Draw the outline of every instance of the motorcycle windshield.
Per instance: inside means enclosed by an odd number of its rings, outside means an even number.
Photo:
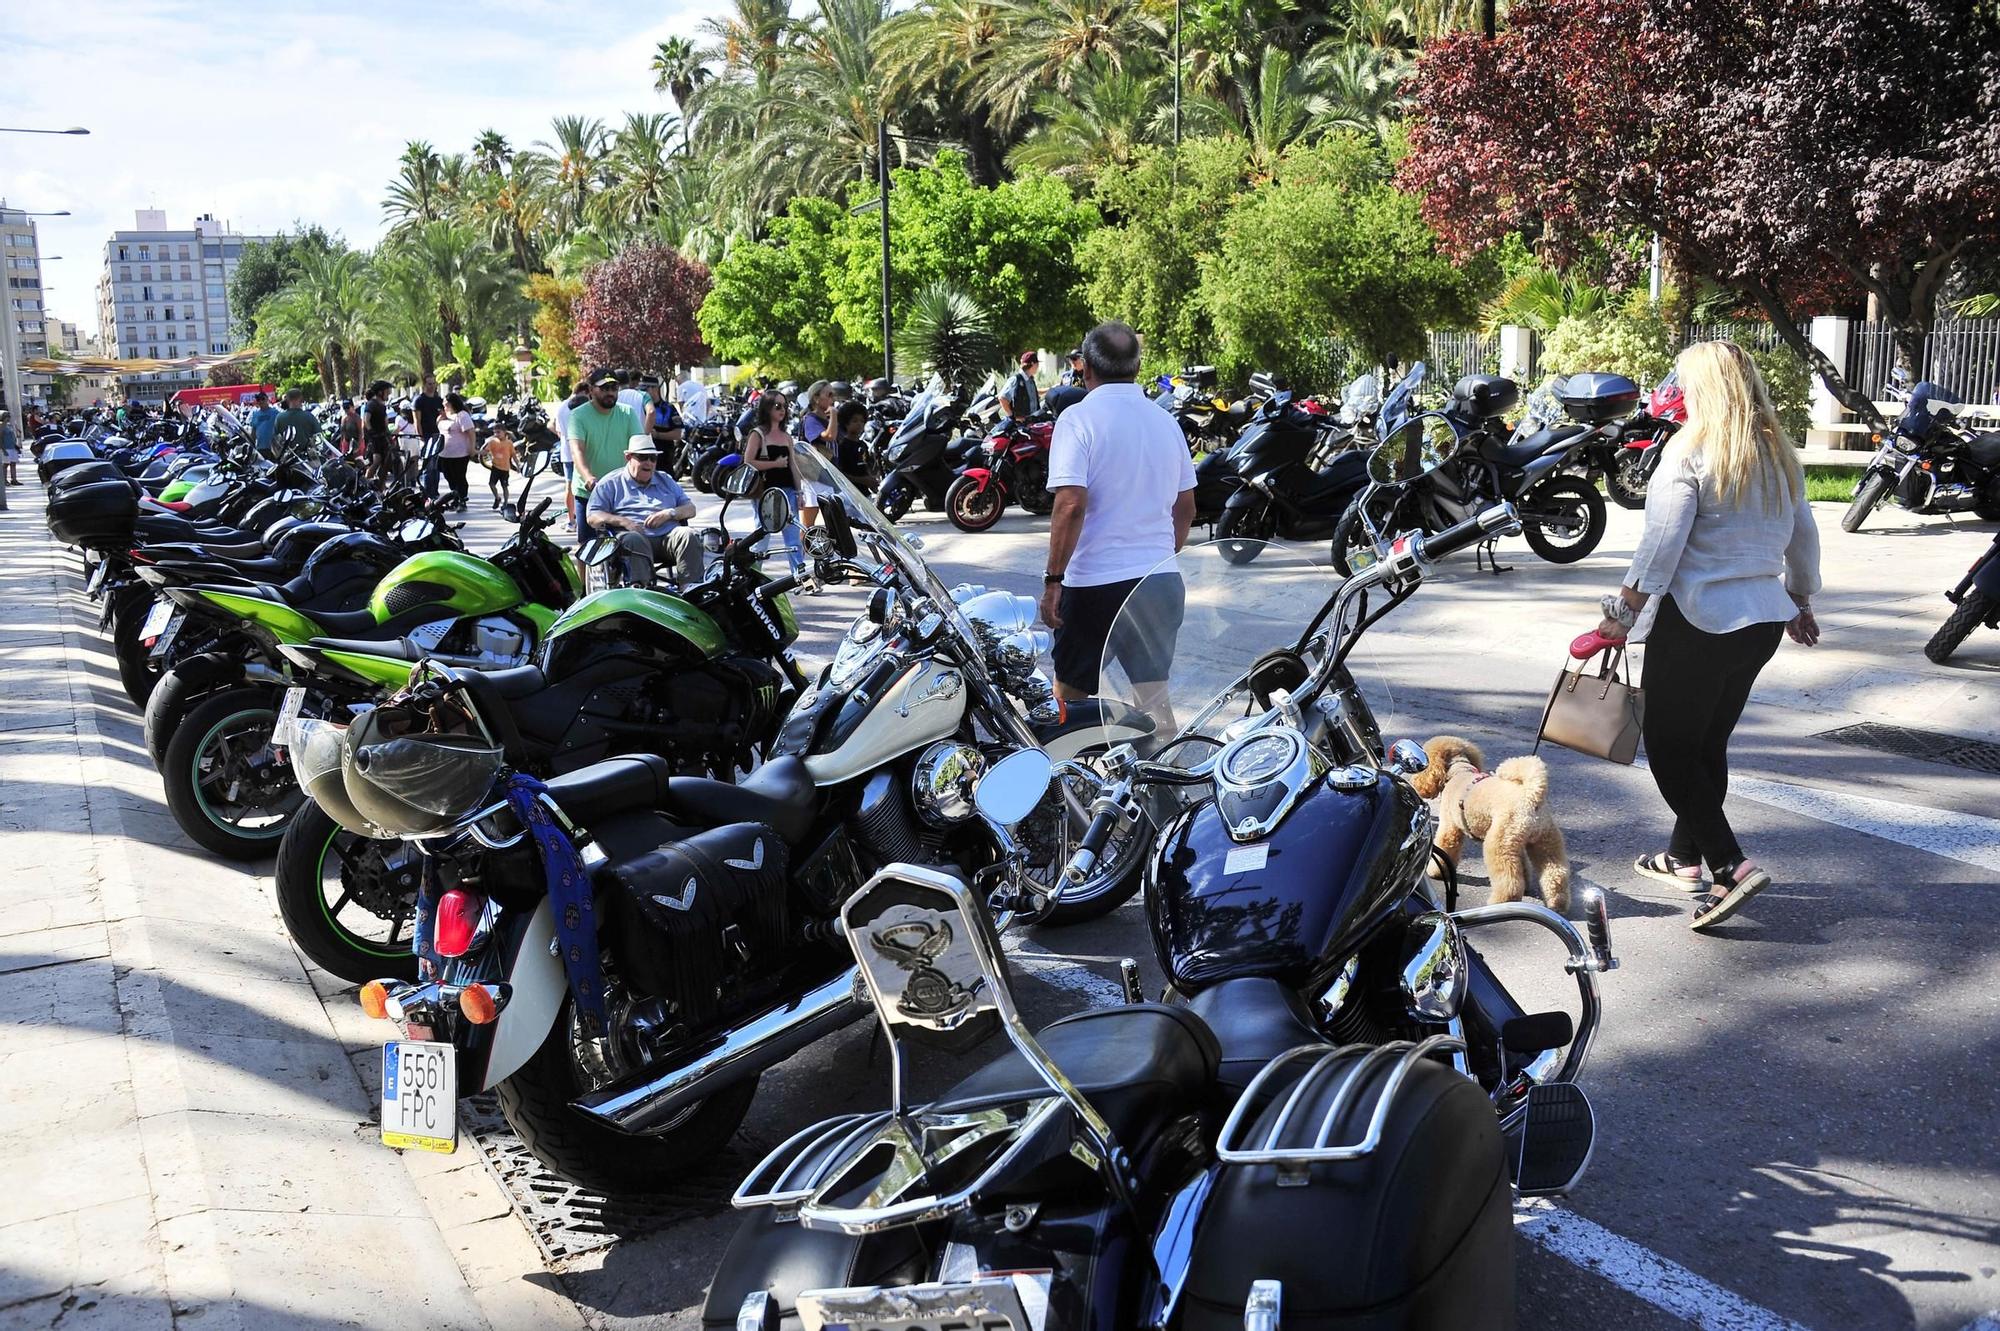
[[[1270,653],[1300,649],[1302,637],[1342,584],[1328,564],[1314,564],[1295,548],[1258,541],[1210,541],[1186,547],[1139,582],[1113,620],[1101,661],[1098,695],[1147,714],[1157,741],[1151,757],[1186,768],[1206,760],[1243,728],[1244,721],[1268,710],[1270,684],[1296,691],[1304,679],[1260,671],[1255,683],[1265,688],[1263,701],[1251,686],[1252,668]],[[1365,639],[1346,662],[1379,722],[1387,723],[1393,715],[1393,698],[1368,667]],[[1321,625],[1302,652],[1308,669],[1317,667],[1327,626]]]
[[[1424,362],[1418,362],[1386,393],[1378,419],[1378,434],[1385,438],[1417,411],[1416,395],[1425,380],[1427,368]]]

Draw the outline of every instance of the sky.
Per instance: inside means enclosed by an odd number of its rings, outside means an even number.
[[[251,235],[316,221],[359,245],[373,244],[384,228],[379,202],[406,141],[422,137],[443,152],[466,150],[479,130],[496,128],[517,148],[546,137],[553,116],[584,113],[616,125],[627,111],[673,111],[671,99],[653,90],[648,63],[659,39],[696,35],[702,17],[723,10],[726,0],[596,0],[583,7],[547,0],[260,0],[70,0],[36,8],[34,24],[8,23],[7,77],[0,81],[0,126],[90,129],[88,137],[0,133],[0,194],[11,207],[73,214],[37,219],[45,267],[49,313],[93,330],[104,245],[114,230],[132,229],[137,208],[164,208],[171,228],[185,228],[206,212]]]

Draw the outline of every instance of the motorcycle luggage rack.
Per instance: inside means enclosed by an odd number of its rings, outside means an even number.
[[[1321,1043],[1298,1046],[1274,1058],[1262,1068],[1238,1098],[1217,1138],[1216,1157],[1230,1165],[1272,1165],[1278,1169],[1278,1186],[1305,1186],[1312,1165],[1353,1161],[1370,1155],[1379,1147],[1391,1108],[1408,1074],[1419,1063],[1437,1054],[1464,1053],[1466,1044],[1456,1036],[1438,1034],[1415,1044],[1403,1040],[1379,1046],[1351,1045],[1329,1048]],[[1361,1139],[1351,1142],[1331,1143],[1334,1128],[1377,1068],[1393,1062]],[[1250,1146],[1251,1120],[1277,1098],[1275,1084],[1287,1067],[1311,1056],[1317,1056],[1293,1086],[1260,1145]],[[1311,1146],[1279,1146],[1298,1111],[1310,1095],[1330,1092],[1332,1099],[1318,1126]]]
[[[732,1195],[731,1206],[739,1210],[771,1206],[790,1211],[818,1188],[835,1165],[847,1159],[854,1146],[877,1131],[891,1115],[887,1111],[841,1116],[808,1126],[773,1149],[752,1169]]]

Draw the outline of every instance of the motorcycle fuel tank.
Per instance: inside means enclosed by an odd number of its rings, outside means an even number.
[[[488,561],[457,551],[426,551],[404,561],[379,584],[367,607],[378,623],[385,623],[398,614],[429,604],[447,608],[461,616],[478,616],[508,609],[522,601],[520,590],[507,574]]]
[[[824,751],[809,753],[804,762],[816,785],[827,786],[870,772],[904,753],[957,732],[968,703],[965,677],[952,667],[931,660],[911,665],[884,688],[878,698],[847,696],[828,736],[831,743]],[[801,698],[799,707],[811,707],[811,699]]]
[[[1407,785],[1383,774],[1364,789],[1338,789],[1323,777],[1268,837],[1248,844],[1233,841],[1212,798],[1168,824],[1149,865],[1145,903],[1155,942],[1174,988],[1189,994],[1227,978],[1267,974],[1294,988],[1308,988],[1338,965],[1376,921],[1402,899],[1431,848],[1430,821],[1422,802]]]

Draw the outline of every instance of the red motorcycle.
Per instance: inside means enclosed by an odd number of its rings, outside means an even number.
[[[1038,517],[1050,513],[1054,500],[1047,486],[1049,454],[1054,420],[1038,418],[1022,424],[1004,416],[982,443],[971,465],[962,468],[945,493],[945,509],[950,522],[963,532],[984,532],[996,524],[1010,501]]]
[[[1616,450],[1604,469],[1606,493],[1624,509],[1643,509],[1648,485],[1668,441],[1686,419],[1686,409],[1676,372],[1670,372],[1652,391],[1643,410],[1632,417],[1621,432]]]

